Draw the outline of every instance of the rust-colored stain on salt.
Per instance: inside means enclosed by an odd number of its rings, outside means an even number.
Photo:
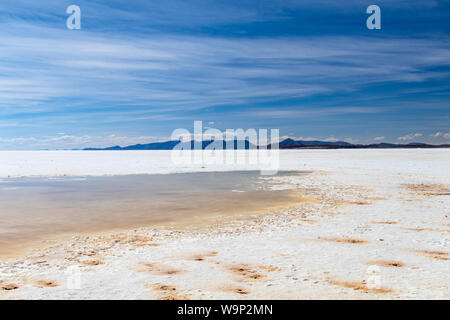
[[[236,265],[229,267],[229,270],[236,275],[237,275],[243,278],[250,279],[259,279],[264,277],[265,276],[258,272],[257,268],[252,267],[246,264],[239,264],[241,265]]]
[[[0,284],[0,289],[7,291],[15,290],[19,288],[19,286],[15,284],[11,283],[7,284]]]
[[[60,285],[55,281],[49,280],[40,280],[35,283],[36,288],[37,287],[43,288],[46,287],[56,287]]]
[[[176,291],[176,287],[174,286],[162,284],[156,284],[152,286],[154,290],[167,292],[168,291]]]
[[[198,254],[193,255],[188,258],[189,260],[200,261],[204,261],[209,257],[213,257],[218,255],[218,252],[214,251],[210,251],[212,252],[209,252]]]
[[[450,230],[446,229],[427,228],[402,228],[405,230],[417,232],[428,231],[444,233],[446,233],[450,232]]]
[[[138,266],[137,271],[144,272],[148,272],[159,275],[174,275],[179,274],[184,272],[183,270],[179,270],[163,264],[159,263],[141,262]]]
[[[151,241],[153,241],[154,240],[150,237],[149,237],[141,235],[116,235],[112,236],[104,237],[96,241],[103,244],[112,244],[110,245],[119,244],[127,244],[136,247],[152,246],[154,247],[159,246],[159,244]]]
[[[237,264],[226,267],[231,272],[241,280],[256,280],[261,279],[266,277],[266,273],[280,271],[281,269],[277,267],[270,265],[258,265],[240,264]]]
[[[373,221],[370,223],[375,224],[381,224],[390,225],[397,224],[397,222],[395,221]]]
[[[189,300],[189,296],[177,292],[177,288],[175,286],[163,284],[158,283],[151,286],[155,291],[161,292],[161,296],[157,299],[162,300]],[[147,288],[150,285],[146,285]]]
[[[348,201],[343,204],[356,205],[371,205],[371,203],[366,201]]]
[[[346,288],[352,289],[356,291],[360,291],[366,293],[376,293],[381,294],[392,293],[395,291],[394,290],[382,287],[377,286],[377,287],[368,286],[365,280],[359,281],[341,281],[330,279],[328,279],[327,282],[333,285]]]
[[[103,262],[99,260],[84,260],[79,262],[82,264],[88,266],[95,266],[103,264]]]
[[[355,244],[367,244],[368,242],[368,241],[360,239],[352,238],[348,238],[330,237],[320,237],[317,239],[324,241],[340,243]]]
[[[420,195],[429,197],[432,196],[449,196],[450,194],[450,186],[442,184],[405,184],[407,185],[402,185],[401,188],[403,188]]]
[[[232,286],[226,285],[218,288],[219,290],[224,292],[228,292],[240,295],[246,295],[250,293],[251,292],[247,289],[240,286]]]
[[[412,251],[425,256],[429,258],[445,261],[449,261],[450,259],[450,253],[445,252],[441,251],[425,250],[412,250]]]
[[[399,261],[380,260],[375,260],[377,261],[371,261],[366,264],[371,265],[375,265],[383,267],[396,267],[400,268],[401,267],[405,267],[405,264]]]
[[[266,271],[271,272],[281,271],[281,268],[270,265],[260,265],[257,267]]]

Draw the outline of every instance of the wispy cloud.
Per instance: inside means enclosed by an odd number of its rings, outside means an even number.
[[[410,134],[399,137],[397,139],[401,141],[407,141],[412,140],[416,138],[419,138],[423,136],[423,134],[419,133],[413,133],[415,134]]]
[[[435,138],[439,138],[450,139],[450,133],[437,132],[433,134],[430,134],[430,137]]]
[[[80,136],[72,135],[60,134],[53,136],[45,136],[40,138],[34,137],[0,138],[0,148],[7,147],[12,145],[19,149],[45,149],[49,148],[58,149],[86,148],[91,147],[108,147],[118,145],[122,146],[168,140],[168,137],[144,136],[124,136],[113,134],[105,136],[94,136],[84,135]]]
[[[36,104],[52,108],[63,108],[61,103],[55,104],[54,99],[67,98],[86,100],[90,103],[120,103],[130,105],[142,105],[161,110],[194,109],[234,103],[250,99],[260,100],[302,97],[320,93],[356,90],[371,83],[391,81],[422,81],[443,76],[427,70],[436,66],[449,65],[450,48],[449,41],[437,40],[375,39],[340,37],[243,39],[236,39],[184,36],[157,36],[146,39],[129,37],[125,39],[111,37],[107,39],[98,34],[84,32],[70,37],[66,30],[36,28],[30,30],[32,36],[19,36],[2,31],[0,59],[9,62],[0,64],[0,72],[9,76],[0,77],[0,108],[12,112],[20,106],[34,108]]]

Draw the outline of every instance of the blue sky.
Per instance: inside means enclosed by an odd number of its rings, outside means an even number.
[[[0,2],[0,149],[48,149],[99,147],[166,140],[176,128],[192,129],[194,120],[201,120],[218,129],[279,128],[281,135],[304,139],[341,140],[360,143],[417,141],[433,143],[450,143],[450,1],[420,0],[413,1],[399,0],[370,1],[288,0],[284,1],[252,0],[130,0],[126,1],[110,0],[17,0]],[[82,14],[82,30],[66,29],[66,8],[73,3],[81,7]],[[366,29],[366,7],[372,4],[381,6],[382,30]]]

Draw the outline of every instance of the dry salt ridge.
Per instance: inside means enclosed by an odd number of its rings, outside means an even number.
[[[280,170],[304,170],[308,175],[263,177],[276,180],[275,188],[288,188],[298,193],[300,200],[296,205],[260,214],[228,217],[200,225],[161,226],[89,235],[73,235],[66,240],[50,239],[26,256],[0,261],[0,299],[450,299],[450,266],[450,149],[389,150],[288,150],[280,152]],[[106,175],[252,169],[244,165],[228,166],[171,166],[168,152],[80,152],[0,152],[0,177],[17,176]]]

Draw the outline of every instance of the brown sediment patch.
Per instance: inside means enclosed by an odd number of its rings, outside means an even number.
[[[371,205],[372,203],[365,201],[346,201],[342,204],[353,205]]]
[[[219,287],[219,289],[220,291],[229,292],[242,295],[246,295],[250,293],[250,291],[249,290],[242,287],[235,286],[237,287],[231,286],[222,286],[224,287]]]
[[[400,187],[407,189],[412,192],[422,195],[427,196],[449,196],[450,194],[450,186],[442,184],[406,184],[408,185],[403,185]]]
[[[411,231],[420,232],[425,230],[429,230],[426,228],[404,228],[402,229]]]
[[[4,283],[0,284],[0,289],[7,291],[15,290],[19,288],[19,286],[15,284],[11,283],[7,284],[2,284]]]
[[[159,246],[159,244],[157,243],[151,242],[154,240],[150,237],[139,235],[133,235],[121,234],[119,235],[110,236],[106,237],[103,237],[97,241],[99,242],[107,244],[126,244],[131,245],[135,247],[152,246]]]
[[[136,235],[137,236],[132,236],[127,239],[126,242],[127,243],[135,246],[136,247],[151,246],[155,247],[160,245],[158,243],[150,242],[153,240],[149,237]]]
[[[213,257],[218,255],[218,252],[214,251],[210,251],[212,252],[209,252],[201,254],[197,254],[189,257],[188,259],[190,260],[199,261],[203,261],[208,257]]]
[[[395,221],[371,221],[372,224],[381,224],[390,225],[397,224],[397,222]]]
[[[138,269],[137,271],[144,272],[150,272],[154,274],[161,275],[174,275],[179,274],[184,272],[186,271],[176,269],[166,265],[159,263],[152,263],[144,262],[139,264]]]
[[[35,283],[36,288],[37,287],[43,288],[46,287],[56,287],[60,285],[55,281],[49,280],[40,280]]]
[[[318,237],[318,239],[324,241],[340,243],[357,244],[367,244],[368,242],[368,241],[360,239],[352,238],[347,238],[329,237]]]
[[[177,288],[174,286],[162,284],[155,284],[151,287],[156,291],[162,292],[163,294],[162,296],[157,299],[161,300],[189,300],[189,296],[177,293]]]
[[[353,186],[349,186],[344,189],[351,190],[353,190],[365,192],[373,192],[373,190],[369,188],[363,186],[357,185],[351,185]]]
[[[384,197],[368,197],[365,199],[370,200],[379,201],[384,200],[388,200],[388,198]]]
[[[205,259],[205,257],[201,255],[194,255],[196,256],[192,256],[191,259],[191,260],[198,261],[204,261]]]
[[[79,262],[82,264],[88,266],[95,266],[103,264],[103,262],[99,260],[84,260]]]
[[[152,286],[154,290],[168,292],[172,291],[176,291],[176,287],[175,286],[160,284],[156,284]]]
[[[238,265],[235,265],[228,268],[231,272],[243,278],[250,279],[259,279],[265,276],[261,275],[263,274],[258,273],[258,271],[254,268],[246,264],[242,264]]]
[[[446,261],[449,261],[450,259],[450,253],[445,252],[441,251],[423,250],[411,250],[419,254],[421,254],[429,258]]]
[[[281,268],[270,265],[266,266],[265,265],[261,265],[257,267],[266,271],[271,272],[281,271]]]
[[[249,291],[245,289],[241,288],[235,288],[233,291],[238,294],[240,294],[244,295],[249,293]]]
[[[91,257],[97,255],[97,252],[95,250],[91,250],[89,251],[85,251],[87,252],[80,251],[76,253],[79,256],[89,256]]]
[[[382,287],[374,287],[368,286],[365,280],[359,281],[341,281],[330,279],[328,279],[327,282],[333,285],[346,288],[352,289],[356,291],[361,291],[365,293],[377,293],[381,294],[392,293],[394,292],[394,290]]]
[[[171,300],[169,301],[176,300],[189,300],[189,297],[185,295],[180,295],[171,294],[164,296],[158,299],[161,300]]]
[[[450,230],[445,229],[427,228],[403,228],[404,230],[415,231],[415,232],[430,231],[437,232],[446,233],[450,232]]]
[[[375,260],[377,261],[371,261],[366,263],[369,265],[375,265],[383,267],[405,267],[405,264],[399,261],[395,261],[379,260]]]
[[[306,219],[302,218],[298,220],[309,224],[316,224],[317,222],[316,220],[310,219]]]
[[[236,265],[228,266],[228,270],[232,272],[235,275],[245,280],[246,279],[251,280],[251,279],[255,280],[263,278],[267,275],[264,274],[264,272],[271,272],[280,271],[281,269],[277,267],[269,265],[270,266],[261,265],[255,266],[251,266],[247,264],[240,264]]]
[[[330,216],[332,217],[341,214],[336,212],[332,212],[326,211],[328,212],[320,212],[319,214]]]
[[[317,198],[309,197],[302,197],[304,196],[300,197],[296,203],[298,204],[309,203],[318,203],[324,201],[322,200]]]

